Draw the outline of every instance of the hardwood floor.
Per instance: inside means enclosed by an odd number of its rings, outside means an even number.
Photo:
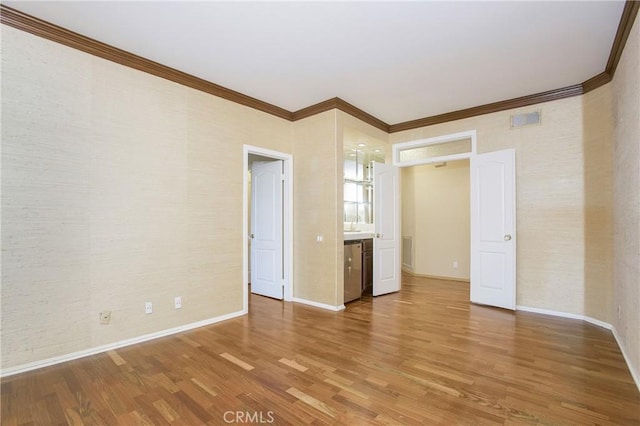
[[[469,304],[467,284],[404,276],[402,292],[350,303],[345,311],[335,313],[301,305],[280,302],[255,296],[250,299],[250,315],[180,334],[1,380],[1,425],[212,424],[379,424],[450,424],[640,425],[640,396],[610,331],[579,321],[522,312],[516,313]]]

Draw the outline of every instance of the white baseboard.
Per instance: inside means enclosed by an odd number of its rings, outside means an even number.
[[[568,313],[544,309],[530,307],[518,305],[515,309],[523,311],[548,315],[567,318],[578,319],[582,320],[609,330],[611,331],[627,365],[627,367],[639,391],[640,389],[640,377],[638,373],[634,368],[632,363],[630,362],[630,358],[625,351],[625,347],[614,326],[606,322],[587,316]]]
[[[640,389],[640,376],[634,368],[626,351],[622,341],[615,328],[616,327],[612,327],[612,332],[627,364],[627,366],[636,385],[639,391]]]
[[[345,309],[344,303],[343,305],[335,306],[308,300],[307,299],[297,298],[294,297],[293,300],[294,302],[303,304],[316,307],[319,308],[336,312],[340,311]]]
[[[129,339],[116,342],[67,354],[49,358],[0,370],[0,377],[6,377],[17,374],[54,365],[120,348],[174,334],[205,326],[247,314],[247,311],[243,310],[212,318],[161,331],[148,334]]]
[[[517,305],[516,310],[522,311],[542,314],[560,317],[576,319],[583,320],[603,328],[611,330],[612,329],[612,325],[608,323],[598,320],[588,316],[581,315],[563,312],[544,309]]]
[[[461,282],[469,284],[471,280],[467,278],[451,277],[426,274],[415,273],[413,270],[405,269],[403,267],[402,271],[414,277],[427,278],[438,280],[449,281]]]

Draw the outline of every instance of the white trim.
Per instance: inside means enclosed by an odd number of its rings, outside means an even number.
[[[476,152],[476,130],[471,130],[435,137],[412,141],[393,144],[392,149],[392,159],[393,165],[400,167],[407,167],[419,165],[423,165],[471,158]],[[430,158],[405,161],[400,161],[400,151],[409,148],[415,148],[448,142],[451,142],[466,138],[471,138],[471,151],[466,153],[454,154]]]
[[[223,321],[247,314],[246,310],[235,312],[204,320],[165,330],[144,335],[129,339],[66,354],[12,367],[0,370],[0,377],[5,377],[66,362],[85,357],[128,346],[186,331]]]
[[[319,308],[336,312],[346,309],[344,304],[336,306],[334,306],[309,300],[300,298],[293,298],[293,302],[299,303]]]
[[[622,340],[618,334],[616,328],[612,326],[611,330],[623,356],[625,360],[630,373],[639,391],[640,391],[640,376],[634,368],[632,363],[630,362],[630,358],[626,352]]]
[[[592,324],[606,329],[613,330],[613,326],[610,324],[594,318],[587,316],[583,316],[583,320]]]
[[[243,145],[243,225],[242,230],[243,252],[243,309],[248,312],[248,284],[249,280],[248,273],[248,223],[249,219],[248,202],[248,160],[249,154],[255,154],[281,160],[283,160],[284,170],[284,181],[285,189],[283,195],[283,200],[285,207],[283,213],[284,224],[283,228],[284,236],[284,251],[283,255],[284,263],[284,290],[283,295],[284,301],[293,301],[293,181],[293,155],[250,145]]]
[[[582,315],[563,312],[525,306],[517,305],[515,310],[536,313],[553,316],[567,318],[582,320],[603,328],[611,330],[613,325],[591,317]]]
[[[630,358],[626,352],[623,343],[614,326],[606,322],[587,316],[562,312],[518,305],[515,309],[522,311],[554,316],[582,320],[611,331],[627,365],[627,367],[639,391],[640,389],[640,376],[634,368],[632,363],[630,362]]]
[[[470,153],[461,153],[459,154],[454,154],[442,156],[427,158],[429,159],[422,159],[410,160],[394,163],[395,166],[402,167],[408,167],[422,165],[427,165],[437,163],[448,162],[452,162],[458,160],[462,160],[471,158],[472,154]]]

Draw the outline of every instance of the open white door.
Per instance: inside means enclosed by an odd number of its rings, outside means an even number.
[[[374,223],[375,229],[373,265],[373,288],[372,292],[374,296],[400,291],[401,283],[400,244],[400,192],[398,168],[390,164],[374,163],[373,167],[374,181]]]
[[[251,246],[251,292],[278,299],[283,299],[283,160],[276,160],[268,162],[253,162],[252,166],[251,199],[251,226],[250,230]]]
[[[471,158],[471,283],[470,298],[471,302],[515,310],[516,304],[516,274],[515,173],[515,149],[500,151],[477,155]]]

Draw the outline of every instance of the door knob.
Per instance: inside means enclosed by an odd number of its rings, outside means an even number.
[[[506,241],[510,241],[512,238],[510,234],[508,234],[504,236],[504,240]]]
[[[375,236],[375,238],[380,238],[381,236],[381,234],[380,233],[376,233]]]

